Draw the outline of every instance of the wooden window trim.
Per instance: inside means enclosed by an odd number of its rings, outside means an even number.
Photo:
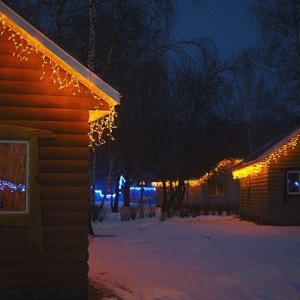
[[[38,140],[42,138],[55,138],[55,135],[48,131],[40,130],[38,129],[21,127],[8,125],[0,125],[0,140],[21,140],[29,142],[29,161],[27,166],[29,169],[29,173],[27,185],[28,193],[27,191],[29,209],[28,213],[22,214],[17,213],[7,214],[0,214],[0,226],[24,226],[28,227],[28,247],[37,247],[41,253],[43,250],[42,228],[41,215],[40,192],[39,184],[36,179],[38,177],[39,169]]]

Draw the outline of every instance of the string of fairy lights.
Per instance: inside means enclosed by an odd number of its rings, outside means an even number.
[[[111,113],[106,116],[103,117],[90,122],[89,121],[89,125],[90,129],[88,134],[89,138],[89,145],[88,145],[94,152],[97,147],[107,142],[104,138],[104,136],[111,140],[115,140],[114,139],[112,132],[115,127],[116,129],[116,126],[114,126],[114,121],[116,116],[116,112],[114,107],[111,108]],[[104,134],[105,129],[107,132]]]
[[[277,148],[266,157],[262,160],[253,164],[243,167],[237,169],[232,171],[233,179],[239,179],[246,178],[250,176],[257,176],[265,168],[269,167],[270,165],[279,161],[281,157],[286,156],[289,152],[291,150],[295,149],[297,145],[299,140],[300,132],[288,141],[281,146]],[[214,173],[227,168],[233,168],[239,164],[243,160],[237,159],[232,160],[228,159],[224,159],[213,169],[206,173],[198,179],[188,180],[186,183],[190,186],[194,187],[198,187],[208,181]],[[166,183],[167,187],[173,185],[174,186],[178,186],[178,181],[173,182],[167,181]],[[153,182],[153,185],[157,187],[162,187],[164,183],[160,182]]]
[[[80,81],[48,56],[33,45],[30,39],[25,37],[21,32],[17,32],[10,27],[7,17],[0,12],[0,36],[8,32],[8,40],[12,42],[14,46],[13,56],[17,57],[21,61],[28,61],[30,57],[33,53],[38,55],[42,61],[41,66],[42,72],[40,79],[41,80],[48,75],[53,82],[53,83],[57,85],[59,90],[68,88],[71,94],[75,96],[77,94],[82,92],[80,88]],[[94,151],[96,147],[106,142],[103,135],[105,134],[109,139],[113,139],[112,132],[113,128],[115,128],[115,124],[116,112],[114,106],[109,104],[110,110],[110,114],[99,119],[89,122],[89,134],[88,132],[89,141],[88,146]],[[99,106],[103,105],[101,101],[102,99],[90,88],[82,83],[86,88],[85,93],[89,93],[92,94],[93,98],[99,101]],[[47,65],[50,66],[50,74],[47,73]],[[95,108],[97,111],[98,107]]]
[[[265,158],[261,161],[251,165],[238,169],[233,171],[233,178],[236,179],[240,179],[245,178],[251,176],[255,176],[259,174],[264,168],[269,167],[272,163],[277,163],[282,156],[286,156],[288,154],[289,150],[293,150],[297,146],[299,138],[300,133],[299,133],[294,136],[287,142],[285,143],[281,146],[277,148]]]
[[[224,170],[232,168],[242,161],[240,160],[242,159],[223,159],[222,161],[217,164],[217,166],[199,178],[198,179],[194,179],[186,180],[184,183],[190,187],[200,187],[201,185],[206,183],[213,175],[222,170]],[[172,184],[174,188],[174,186],[178,186],[179,182],[180,181],[167,181],[165,186],[170,187]],[[160,181],[156,182],[152,182],[152,185],[156,187],[162,188],[164,184]]]

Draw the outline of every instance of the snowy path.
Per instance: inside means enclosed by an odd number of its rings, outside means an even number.
[[[155,300],[242,299],[279,300],[283,299],[300,300],[300,227],[281,227],[261,226],[230,216],[201,216],[193,219],[172,218],[162,222],[155,218],[146,218],[123,222],[110,217],[99,223],[93,225],[95,234],[100,236],[91,240],[89,248],[90,256],[89,262],[90,268],[89,276],[92,284],[104,284],[112,289],[125,300]]]

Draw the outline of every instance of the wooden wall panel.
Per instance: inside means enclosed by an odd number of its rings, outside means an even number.
[[[93,100],[84,93],[84,95],[64,95],[66,96],[58,95],[36,95],[26,94],[6,93],[0,90],[0,107],[8,107],[13,106],[18,107],[22,106],[23,107],[53,108],[78,109],[94,109],[99,103],[99,101],[93,98]],[[104,110],[109,110],[109,106],[103,101],[100,108]]]
[[[47,108],[39,109],[41,108],[23,107],[2,107],[0,110],[0,118],[3,119],[24,120],[41,121],[53,121],[76,122],[87,122],[89,118],[89,113],[87,110],[79,109],[69,109],[51,108]]]
[[[38,144],[42,147],[51,147],[55,146],[66,147],[84,147],[86,148],[88,144],[88,135],[70,134],[56,134],[56,135],[55,139],[40,139]]]
[[[72,225],[56,226],[50,225],[52,226],[44,226],[43,229],[44,237],[47,238],[54,238],[58,237],[59,238],[64,238],[64,237],[68,238],[72,238],[81,236],[82,237],[86,237],[86,232],[87,228],[85,226],[79,225]]]
[[[267,208],[266,204],[268,200],[268,168],[264,168],[260,174],[256,176],[252,176],[249,178],[249,182],[247,182],[247,179],[242,179],[240,183],[243,187],[240,188],[240,210],[241,214],[245,217],[246,216],[254,219],[259,218],[262,213],[266,213]]]
[[[89,162],[86,160],[54,160],[56,161],[50,160],[40,160],[40,172],[43,173],[47,173],[45,172],[52,173],[50,172],[57,173],[65,173],[70,172],[70,173],[74,172],[77,173],[88,172]]]
[[[75,123],[75,122],[52,121],[46,121],[18,120],[0,119],[0,124],[17,126],[35,128],[43,130],[51,131],[54,134],[82,134],[86,135],[88,132],[87,126],[87,122],[79,122]]]
[[[84,250],[88,249],[88,239],[86,238],[67,238],[63,237],[65,238],[45,238],[44,241],[44,246],[47,251],[71,251]]]
[[[0,279],[28,278],[26,277],[40,278],[47,277],[47,274],[52,274],[53,277],[58,275],[62,277],[73,276],[79,276],[88,272],[86,263],[74,263],[69,264],[55,264],[35,265],[31,264],[26,266],[26,269],[22,265],[8,266],[2,266],[0,274]]]
[[[270,219],[276,224],[280,225],[285,224],[300,224],[300,197],[288,196],[286,192],[286,174],[287,170],[300,170],[300,146],[299,144],[293,149],[289,149],[287,156],[282,155],[276,164],[272,164],[269,169],[270,169],[270,199],[269,204],[270,208],[269,215]]]
[[[1,244],[2,246],[2,241],[4,241],[6,239],[10,239],[14,240],[17,239],[21,239],[27,237],[28,233],[28,231],[26,227],[12,226],[1,226],[0,234],[0,238]],[[1,250],[1,245],[0,247],[0,252]]]
[[[82,199],[87,198],[88,194],[88,187],[86,186],[40,186],[40,189],[41,199]]]
[[[86,211],[88,208],[88,200],[87,198],[79,199],[43,199],[41,205],[41,207],[42,211],[47,212],[65,212],[69,211],[78,212]]]
[[[38,82],[42,80],[41,78],[43,73],[42,74],[41,69],[37,64],[35,68],[24,68],[22,63],[19,68],[13,67],[9,65],[10,61],[9,62],[9,55],[0,55],[0,66],[2,71],[0,74],[0,80],[13,82],[14,81],[18,82],[23,81],[26,85],[26,81],[35,82],[39,83]],[[27,66],[30,67],[30,65],[26,63],[25,67]],[[8,59],[8,61],[5,61],[5,59]]]
[[[17,286],[20,289],[32,289],[32,287],[36,287],[37,289],[44,288],[54,288],[52,287],[61,288],[70,287],[68,288],[77,287],[83,287],[88,286],[88,276],[73,276],[63,277],[58,274],[54,277],[44,277],[34,278],[30,277],[18,278],[14,278],[13,280],[4,278],[0,280],[0,286],[4,288],[2,289],[15,291]]]
[[[85,186],[87,187],[89,183],[89,177],[88,173],[40,173],[37,178],[37,180],[41,185],[46,186]]]
[[[47,226],[68,225],[76,225],[87,226],[89,220],[88,219],[88,215],[87,213],[85,214],[81,212],[77,212],[69,211],[67,212],[42,212],[43,224],[43,226]]]
[[[13,56],[11,52],[5,51],[4,43],[3,44],[1,39],[0,61],[0,68],[6,69],[6,68],[27,69],[36,69],[38,77],[39,79],[42,75],[41,64],[42,60],[39,58],[34,57],[29,61],[21,61],[16,57]],[[4,50],[5,52],[6,53],[2,53]],[[19,78],[21,79],[21,75]]]
[[[65,95],[70,96],[70,90],[64,89],[60,89],[59,91],[59,86],[55,86],[53,83],[40,81],[38,85],[36,82],[30,82],[30,81],[25,84],[20,81],[19,82],[6,80],[1,80],[0,83],[0,90],[4,93],[23,94],[34,95],[54,95],[56,94],[61,95]]]
[[[28,230],[26,234],[26,235],[22,237],[18,237],[17,239],[10,239],[8,238],[1,240],[0,254],[0,256],[3,251],[3,253],[18,252],[24,252],[24,253],[28,252]],[[9,229],[5,232],[9,233]],[[0,285],[0,292],[1,290],[1,283]]]
[[[12,53],[15,52],[15,47],[13,41],[12,43],[11,35],[12,31],[4,31],[2,35],[1,43],[2,46],[1,53],[11,54],[9,55],[12,56]],[[34,52],[32,52],[31,56],[38,56],[38,54]],[[18,42],[21,40],[17,37],[16,41]],[[13,57],[15,57],[14,55]]]
[[[88,158],[88,147],[39,147],[39,153],[40,159],[44,160],[48,159],[49,160],[87,160]]]
[[[88,250],[77,250],[75,251],[69,250],[67,251],[44,252],[43,255],[38,255],[34,252],[25,253],[23,252],[19,252],[1,253],[0,258],[0,265],[2,266],[17,265],[21,266],[34,265],[41,265],[45,263],[46,260],[48,264],[69,264],[75,261],[78,263],[85,263],[88,259]]]

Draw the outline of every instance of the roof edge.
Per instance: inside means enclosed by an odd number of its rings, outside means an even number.
[[[121,94],[113,88],[93,72],[84,66],[76,59],[62,48],[52,41],[40,31],[4,3],[0,1],[0,12],[8,19],[9,27],[16,32],[20,32],[20,30],[31,37],[30,42],[37,50],[41,52],[59,65],[63,69],[69,73],[94,93],[110,105],[113,106],[120,104]]]

